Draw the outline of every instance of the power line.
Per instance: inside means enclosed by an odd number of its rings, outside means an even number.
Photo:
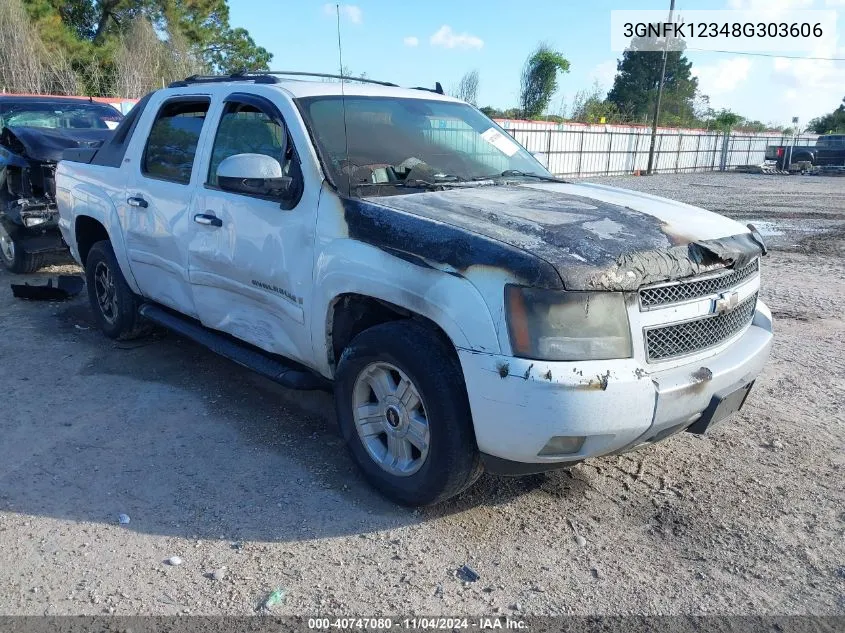
[[[687,47],[683,50],[691,51],[724,53],[727,54],[754,56],[803,60],[832,61],[845,61],[845,58],[823,57],[802,56],[768,53],[741,51],[734,51],[711,49],[707,49]]]

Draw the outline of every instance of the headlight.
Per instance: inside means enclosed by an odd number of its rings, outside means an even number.
[[[633,348],[623,294],[610,292],[581,292],[553,291],[509,285],[505,288],[506,314],[511,344],[514,354],[523,358],[562,361],[614,359],[631,357]]]
[[[47,218],[40,216],[29,216],[23,218],[24,225],[29,228],[43,224],[47,222]]]

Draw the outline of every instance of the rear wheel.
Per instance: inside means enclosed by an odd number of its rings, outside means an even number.
[[[94,244],[89,251],[85,268],[89,299],[90,304],[101,330],[110,338],[121,340],[128,340],[142,336],[150,331],[152,326],[138,315],[140,300],[130,289],[121,271],[109,241],[104,240]]]
[[[353,458],[371,484],[391,500],[404,505],[418,506],[436,503],[458,494],[472,484],[483,471],[472,428],[471,416],[462,374],[452,346],[440,336],[426,327],[410,321],[398,321],[375,326],[358,335],[345,350],[338,365],[335,388],[335,399],[339,424]]]
[[[25,274],[34,272],[43,266],[44,259],[41,254],[28,253],[17,243],[12,234],[5,225],[4,222],[0,221],[0,259],[2,259],[4,266],[11,272],[19,274]]]

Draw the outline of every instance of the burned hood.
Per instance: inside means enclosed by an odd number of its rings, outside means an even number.
[[[37,161],[54,162],[61,160],[63,151],[70,148],[97,148],[114,132],[106,129],[76,129],[11,126],[3,129],[0,135],[0,143],[16,153]]]
[[[349,200],[346,217],[353,236],[362,214],[385,216],[376,209],[397,211],[392,218],[380,217],[380,235],[365,231],[369,241],[431,261],[442,262],[460,269],[473,264],[500,265],[528,283],[574,290],[633,290],[645,284],[678,279],[728,265],[743,265],[761,253],[762,247],[745,227],[725,217],[689,205],[639,193],[599,185],[534,182],[529,183],[454,189],[445,191]],[[431,222],[452,239],[456,249],[475,249],[486,254],[495,243],[507,248],[509,255],[499,254],[492,263],[485,254],[476,262],[469,253],[461,257],[450,256],[448,243],[432,249],[427,236],[433,232]],[[419,235],[396,236],[397,228],[413,219],[429,221],[421,230]],[[534,268],[524,259],[527,254],[535,260]],[[553,284],[549,269],[559,278]]]

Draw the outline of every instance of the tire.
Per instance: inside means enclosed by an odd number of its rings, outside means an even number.
[[[24,274],[33,273],[43,266],[44,262],[44,258],[42,254],[38,253],[28,253],[17,243],[13,236],[13,232],[10,232],[2,221],[0,221],[0,259],[2,259],[4,265],[10,272],[18,274]]]
[[[432,505],[454,496],[471,486],[483,471],[472,427],[471,414],[462,373],[450,342],[430,329],[414,322],[405,320],[381,324],[368,329],[356,336],[343,352],[337,367],[334,395],[339,426],[353,458],[370,484],[395,503],[408,506]]]
[[[131,291],[121,271],[109,241],[103,240],[94,244],[88,253],[85,269],[89,300],[93,312],[100,328],[107,337],[118,340],[130,340],[147,334],[152,328],[151,324],[145,322],[138,313],[141,299]]]

